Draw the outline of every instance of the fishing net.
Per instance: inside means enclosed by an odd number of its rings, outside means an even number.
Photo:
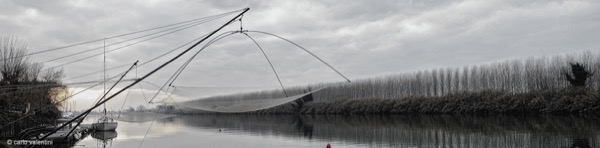
[[[305,90],[301,89],[294,89],[299,91],[294,91],[294,92],[285,90],[284,86],[279,75],[272,62],[257,41],[248,34],[254,33],[267,35],[275,37],[285,41],[301,49],[328,67],[349,82],[351,81],[348,79],[330,65],[314,54],[303,47],[287,39],[270,33],[259,31],[230,31],[217,36],[209,41],[180,67],[169,80],[172,84],[199,53],[212,44],[224,38],[234,34],[241,34],[245,36],[255,44],[267,61],[282,89],[267,91],[258,91],[256,89],[237,88],[237,90],[230,88],[224,89],[214,88],[200,89],[200,91],[181,91],[181,88],[173,93],[174,97],[165,97],[171,99],[180,97],[184,98],[188,97],[186,101],[173,102],[174,105],[200,110],[216,112],[225,112],[230,113],[255,111],[270,108],[291,102],[308,96],[323,89],[324,87],[316,89],[310,89]],[[234,90],[238,94],[226,95],[213,95],[213,93],[222,93],[223,89],[229,91]],[[190,95],[185,93],[187,92],[192,92],[196,94],[200,93],[203,97],[199,95]],[[193,96],[190,100],[188,96]]]
[[[287,92],[288,96],[285,96],[284,91],[262,91],[250,93],[236,94],[237,95],[216,96],[189,100],[187,101],[176,102],[173,104],[180,106],[195,109],[214,112],[223,112],[227,113],[246,112],[255,111],[269,108],[277,106],[288,103],[309,95],[316,92],[324,89],[326,87],[322,87],[317,89],[305,89],[303,90],[299,89],[295,89],[295,91]]]
[[[282,89],[275,86],[223,86],[219,87],[211,86],[213,87],[205,86],[177,86],[171,90],[172,95],[180,101],[185,101],[194,99],[221,96],[228,96],[247,93],[258,92],[267,90],[271,90]],[[284,95],[282,92],[277,95]]]
[[[125,112],[127,113],[123,113],[117,116],[106,116],[114,120],[126,122],[146,122],[156,120],[154,119],[158,120],[174,116],[176,115],[171,115],[158,113],[150,112]]]

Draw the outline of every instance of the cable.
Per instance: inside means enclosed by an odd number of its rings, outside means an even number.
[[[181,66],[175,71],[173,75],[168,79],[166,83],[162,85],[159,89],[160,90],[164,89],[164,88],[168,83],[170,87],[171,86],[174,80],[178,78],[178,77],[185,68],[191,61],[193,59],[202,51],[207,47],[213,43],[227,36],[231,35],[236,32],[234,31],[229,31],[221,34],[212,39],[208,42],[198,51]],[[149,103],[153,103],[152,102],[160,92],[161,91],[157,91],[154,96],[150,99]]]
[[[170,32],[163,34],[147,39],[130,44],[117,48],[118,49],[124,48],[127,47],[143,42],[160,37],[170,34],[195,26],[220,18],[221,17],[217,17],[207,20],[199,22],[195,22],[187,25],[179,26],[164,30],[148,34],[133,38],[118,42],[110,44],[106,46],[103,46],[90,49],[71,54],[45,61],[42,63],[45,63],[58,60],[77,55],[89,52],[106,47],[111,47],[111,46],[120,44],[134,40],[142,38],[161,33],[165,32],[170,31],[172,32]],[[175,31],[171,31],[171,30],[177,30]]]
[[[174,102],[176,101],[172,98],[174,97],[170,97],[176,90],[176,87],[174,86],[170,86],[174,88],[173,89],[170,93],[171,95],[167,95],[168,97],[167,97],[162,100],[161,99],[161,103],[165,103],[166,99],[170,99]],[[179,108],[181,107],[177,104],[174,104]],[[169,93],[167,88],[167,91],[164,93],[167,94]]]
[[[245,35],[249,38],[255,43],[262,53],[266,59],[275,75],[285,95],[285,97],[289,97],[288,94],[285,89],[281,81],[279,76],[274,67],[272,63],[262,48],[256,41],[257,40],[255,40],[246,33],[242,33]]]
[[[140,83],[138,83],[138,85],[140,89],[140,90],[145,102],[147,102],[146,96]],[[137,66],[136,69],[136,79],[138,77],[137,73],[138,71],[137,70]]]
[[[183,30],[199,25],[204,23],[199,23],[191,26],[186,27],[169,32],[163,34],[150,38],[140,41],[130,44],[114,49],[107,51],[106,52],[106,53],[111,52],[127,47],[150,40],[154,39],[170,34]],[[99,53],[97,54],[96,54],[89,56],[76,60],[68,62],[58,65],[49,68],[49,69],[52,68],[60,67],[77,62],[92,58],[99,55],[103,54],[105,53]],[[80,52],[78,53],[69,55],[61,57],[62,58],[72,56],[83,53],[84,52]],[[95,48],[95,49],[84,51],[85,52],[86,52],[92,51],[97,49],[99,48]]]
[[[36,52],[34,52],[19,56],[5,59],[0,59],[1,62],[3,60],[14,59],[29,56],[43,53],[57,50],[64,49],[77,46],[96,42],[108,39],[116,38],[125,36],[139,33],[158,29],[186,23],[197,21],[203,19],[207,18],[205,17],[201,17],[203,18],[199,18],[190,20],[162,26],[152,28],[133,32],[122,34],[104,38],[92,40],[74,44],[44,50]],[[243,9],[241,10],[237,10],[225,13],[219,14],[218,15],[228,15],[242,11],[243,11]],[[217,16],[216,15],[212,15],[215,16]]]
[[[247,30],[244,32],[249,32],[260,33],[270,35],[279,38],[288,42],[300,48],[314,57],[326,65],[331,69],[337,73],[339,75],[344,78],[347,82],[351,82],[351,81],[337,70],[334,68],[329,64],[314,54],[298,44],[287,39],[274,34],[269,33],[261,31],[247,31]]]
[[[154,72],[158,70],[176,59],[180,57],[184,54],[189,51],[196,46],[209,37],[217,32],[223,28],[227,25],[232,23],[235,19],[241,16],[246,12],[250,9],[249,8],[245,8],[245,10],[234,18],[229,21],[225,24],[216,30],[214,31],[208,36],[192,46],[182,53],[177,56],[166,63],[165,63],[159,67],[143,77],[141,78],[143,79],[145,78]],[[157,112],[153,121],[148,129],[145,134],[142,140],[138,146],[138,148],[141,147],[141,146],[153,124],[156,119],[158,112]],[[135,84],[135,83],[131,85],[129,85],[129,87]]]
[[[120,82],[133,67],[137,65],[138,61],[136,61],[121,77],[117,80],[118,81],[114,83],[103,96],[102,98],[104,98],[108,93],[109,92]],[[98,101],[97,103],[99,103]]]
[[[79,78],[95,74],[99,73],[97,72],[101,72],[104,70],[98,70],[100,71],[95,71],[88,73],[84,74],[69,78],[65,79],[66,80],[70,80]],[[108,71],[124,67],[129,65],[131,64],[125,64],[121,65],[109,68],[106,70]]]
[[[214,38],[206,44],[190,58],[180,67],[176,73],[177,73],[174,79],[177,79],[183,71],[199,53],[209,46],[218,41],[226,37],[234,34],[238,32],[236,31],[228,31]],[[172,85],[173,82],[172,82],[168,85]]]
[[[127,99],[128,99],[128,97],[131,91],[131,89],[128,89],[128,91],[122,104],[122,106],[120,110],[119,109],[119,113],[117,117],[118,118],[120,118],[120,116],[122,112]]]
[[[138,44],[139,43],[154,39],[160,37],[180,31],[189,28],[208,22],[225,16],[230,14],[220,14],[222,15],[217,15],[208,17],[204,17],[208,19],[203,22],[196,22],[191,24],[185,25],[184,26],[188,26],[171,32],[170,32],[163,34],[147,39],[130,44],[121,47],[108,51],[109,52],[115,51],[123,48]],[[102,52],[104,53],[101,53],[90,56],[77,60],[69,62],[59,65],[51,67],[44,69],[51,69],[77,62],[87,59],[88,59],[101,54],[105,54],[107,52]],[[143,37],[175,29],[182,27],[182,26],[178,26],[180,27],[177,27],[161,31],[138,37],[124,41],[108,45],[109,46],[115,45]],[[103,46],[103,47],[94,48],[89,50],[84,51],[53,59],[45,62],[55,61],[56,60],[61,59],[72,56],[88,52],[105,47],[107,46]],[[122,65],[123,67],[129,64],[124,64],[126,65]],[[190,42],[185,45],[192,43]],[[89,73],[92,74],[96,74],[94,73]],[[158,58],[153,59],[154,60]]]
[[[105,98],[108,93],[120,82],[133,67],[137,65],[138,61],[137,61],[119,78],[108,90],[107,92],[106,87],[104,87],[104,92],[101,98],[96,104],[100,103],[101,100]],[[63,139],[63,143],[76,128],[72,128]],[[87,113],[81,118],[82,120],[78,121],[75,127],[77,127],[83,122],[83,119],[90,113]],[[106,80],[106,75],[104,77]],[[106,83],[103,84],[106,85]]]
[[[230,23],[241,15],[245,13],[250,9],[245,7],[244,11],[239,14],[217,29],[212,32],[206,37],[196,43],[181,53],[180,53],[166,62],[151,71],[137,80],[118,91],[100,103],[85,111],[84,113],[88,113],[102,104],[108,101],[121,93],[125,90],[129,88],[143,80],[174,61],[182,56],[186,53],[188,52],[199,44],[206,40],[206,39],[222,29],[228,24],[230,24]],[[45,139],[51,134],[56,132],[60,129],[64,127],[74,121],[75,120],[72,120],[67,122],[59,127],[56,128],[41,138],[40,137],[40,141]],[[76,119],[79,118],[83,115],[81,114],[74,118]]]
[[[160,58],[164,57],[169,54],[183,47],[187,46],[187,45],[195,42],[196,41],[201,39],[207,35],[206,33],[205,35],[201,36],[190,41],[178,47],[171,50],[156,57],[140,64],[138,64],[138,68],[139,67],[143,66]],[[89,73],[77,76],[67,79],[65,80],[69,80],[83,77],[91,75],[96,74],[99,72],[102,72],[102,70],[98,71],[96,71]],[[113,70],[119,68],[126,66],[130,64],[125,64],[119,66],[108,68],[107,71]]]
[[[120,116],[124,107],[125,103],[128,98],[129,95],[131,91],[131,87],[129,90],[128,88],[128,91],[123,102],[121,109],[120,108],[119,113],[117,117],[118,118],[120,118]],[[138,86],[139,86],[145,101],[146,101],[146,98],[142,88],[141,87],[141,86],[138,82]],[[137,79],[138,76],[137,71],[137,65],[136,67],[135,78]]]
[[[63,85],[55,84],[51,84],[39,86],[29,86],[31,87],[24,86],[20,86],[20,88],[24,88],[31,89],[47,87],[60,87],[72,85],[84,85],[92,83],[104,82],[102,81],[89,81],[87,82],[78,82],[74,84],[61,84]],[[33,92],[48,91],[47,90],[42,90],[44,89],[40,90],[32,90],[26,92]],[[133,81],[137,79],[123,79],[125,80],[120,80],[123,81]],[[0,92],[0,96],[6,94],[11,93],[9,92],[2,92],[1,94]],[[9,88],[0,88],[0,90],[5,89],[11,89]],[[105,81],[108,82],[110,81]]]
[[[155,114],[154,118],[151,123],[146,132],[142,140],[141,139],[139,146],[138,144],[138,148],[140,148],[144,141],[146,137],[154,123],[158,115],[158,111],[159,113],[158,109]],[[169,97],[168,95],[167,97]]]
[[[231,31],[223,33],[209,41],[205,46],[198,51],[181,66],[175,73],[175,77],[171,76],[166,82],[170,81],[172,82],[168,85],[172,87],[172,84],[179,76],[191,61],[203,50],[217,41],[230,35],[237,33],[242,33],[246,34],[249,38],[253,40],[254,42],[259,48],[268,61],[277,78],[279,83],[283,90],[286,97],[288,96],[278,75],[272,64],[258,43],[251,37],[244,32],[252,32],[265,34],[273,36],[279,38],[288,42],[303,50],[308,53],[327,66],[343,78],[348,82],[350,83],[351,81],[337,70],[334,68],[329,64],[314,54],[298,44],[280,36],[265,32],[259,31],[238,30],[240,31]],[[158,92],[151,98],[150,103],[151,103],[153,99],[157,96],[159,92]],[[167,85],[165,84],[159,89],[161,90]]]

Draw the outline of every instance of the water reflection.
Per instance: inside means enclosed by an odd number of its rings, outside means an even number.
[[[172,123],[195,128],[208,129],[235,134],[260,135],[271,135],[303,140],[313,140],[329,142],[335,142],[339,141],[351,144],[376,147],[499,147],[575,147],[583,148],[600,146],[598,138],[600,134],[599,118],[595,116],[553,115],[495,115],[489,116],[469,115],[340,115],[203,115],[199,116],[180,116],[158,121],[164,123]]]
[[[119,134],[115,131],[95,131],[90,135],[96,140],[98,148],[99,147],[107,147],[107,144],[109,147],[112,146],[112,142],[118,135]]]

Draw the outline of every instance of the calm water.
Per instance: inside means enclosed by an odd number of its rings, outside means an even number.
[[[475,148],[486,147],[530,147],[535,148],[558,147],[600,147],[600,117],[592,116],[555,115],[535,116],[498,115],[490,116],[464,115],[392,115],[388,116],[370,115],[317,115],[313,116],[277,115],[198,115],[196,116],[178,116],[166,118],[155,121],[141,147],[150,148],[177,147],[264,147],[268,148],[295,147],[324,147],[328,142],[334,147],[471,147]],[[116,131],[117,137],[110,141],[106,142],[106,147],[122,148],[127,147],[138,147],[146,132],[152,122],[135,123],[119,122],[119,126]],[[74,147],[104,147],[104,142],[89,135]],[[94,116],[86,122],[95,121]]]

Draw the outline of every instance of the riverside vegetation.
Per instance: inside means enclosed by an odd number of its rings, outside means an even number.
[[[356,80],[351,83],[328,83],[286,88],[286,92],[290,95],[299,94],[318,87],[329,86],[325,89],[315,93],[310,96],[314,101],[304,103],[292,102],[271,108],[250,113],[263,113],[267,114],[288,113],[315,114],[359,114],[420,113],[479,113],[484,114],[507,113],[590,113],[600,111],[600,76],[595,74],[600,68],[600,53],[584,52],[548,57],[508,60],[494,63],[451,68],[443,68],[427,70]],[[283,97],[284,93],[280,90],[267,90],[258,92],[224,96],[217,96],[213,98],[236,98],[243,99]],[[182,113],[187,114],[202,113],[211,113],[202,111],[183,109]]]
[[[65,99],[68,94],[68,90],[66,86],[61,84],[61,79],[63,75],[63,71],[54,69],[45,69],[41,63],[33,62],[27,57],[27,46],[23,41],[11,36],[1,36],[0,41],[0,69],[0,137],[9,137],[16,136],[17,133],[27,128],[32,128],[56,123],[56,119],[61,116],[60,109],[60,100]]]

